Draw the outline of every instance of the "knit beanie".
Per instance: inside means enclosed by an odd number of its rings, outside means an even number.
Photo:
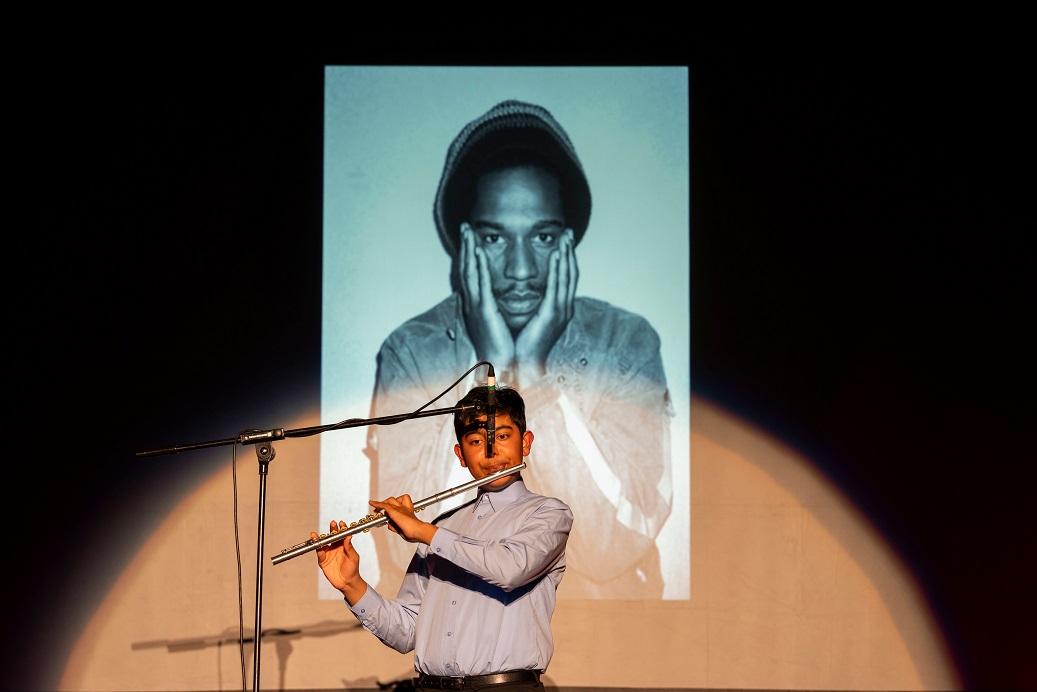
[[[471,210],[474,182],[473,175],[483,163],[503,150],[525,150],[550,163],[560,178],[563,205],[566,216],[566,224],[573,229],[575,242],[579,243],[589,223],[591,200],[589,185],[575,150],[566,132],[547,110],[541,106],[509,99],[496,105],[480,117],[468,123],[450,145],[435,199],[433,213],[441,241],[448,254],[455,256],[459,250],[459,227]]]

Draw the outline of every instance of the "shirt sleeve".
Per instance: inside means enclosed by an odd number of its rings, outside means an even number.
[[[396,598],[392,600],[385,599],[370,585],[363,597],[354,605],[346,604],[364,627],[388,646],[402,653],[408,653],[414,649],[416,621],[428,582],[428,577],[423,549],[415,553]]]
[[[564,552],[573,521],[572,511],[561,501],[549,498],[526,517],[512,534],[502,539],[482,540],[464,536],[443,527],[438,527],[428,550],[505,591],[512,591],[538,579],[550,571]]]
[[[609,350],[600,349],[599,339],[574,340],[551,354],[545,378],[519,385],[527,404],[527,424],[536,436],[529,472],[530,486],[542,494],[566,497],[587,528],[575,534],[568,550],[570,566],[600,584],[631,571],[654,546],[654,540],[671,512],[670,423],[672,412],[656,333],[644,319],[629,317],[617,325],[608,336]]]

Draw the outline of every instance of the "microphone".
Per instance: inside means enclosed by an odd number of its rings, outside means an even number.
[[[492,364],[487,363],[488,367],[487,384],[488,387],[487,398],[486,441],[486,457],[492,457],[495,433],[496,400],[495,393],[496,389],[495,382],[495,372]]]

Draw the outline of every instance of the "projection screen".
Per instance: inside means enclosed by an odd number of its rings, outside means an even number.
[[[689,599],[690,327],[689,304],[689,93],[687,68],[327,67],[325,71],[323,267],[321,422],[409,412],[428,402],[477,362],[463,297],[451,277],[454,257],[436,229],[433,206],[450,144],[465,126],[501,102],[515,100],[547,109],[569,138],[590,187],[591,211],[586,231],[576,246],[576,314],[552,345],[543,379],[526,387],[498,371],[502,385],[516,384],[528,403],[527,420],[536,438],[523,478],[533,491],[561,498],[572,507],[576,518],[568,549],[568,568],[560,597],[590,599]],[[330,519],[356,520],[369,512],[368,500],[409,493],[416,500],[471,479],[455,458],[452,419],[443,416],[323,435],[321,439],[319,523],[326,528]],[[357,537],[364,577],[387,595],[394,594],[414,547],[380,529]],[[486,383],[482,367],[433,405],[450,407],[473,385]],[[474,497],[472,491],[424,510],[425,521]],[[320,598],[341,598],[317,575]],[[527,278],[532,291],[545,291],[546,276]]]

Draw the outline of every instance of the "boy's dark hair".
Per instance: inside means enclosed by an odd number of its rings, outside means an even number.
[[[474,404],[476,408],[454,413],[454,425],[456,437],[459,444],[464,436],[472,431],[485,428],[485,420],[481,421],[477,419],[486,414],[489,386],[477,386],[472,389],[459,401],[457,405],[467,405]],[[516,390],[508,388],[497,388],[495,399],[497,413],[507,413],[518,428],[521,436],[526,430],[525,407],[523,399]]]

